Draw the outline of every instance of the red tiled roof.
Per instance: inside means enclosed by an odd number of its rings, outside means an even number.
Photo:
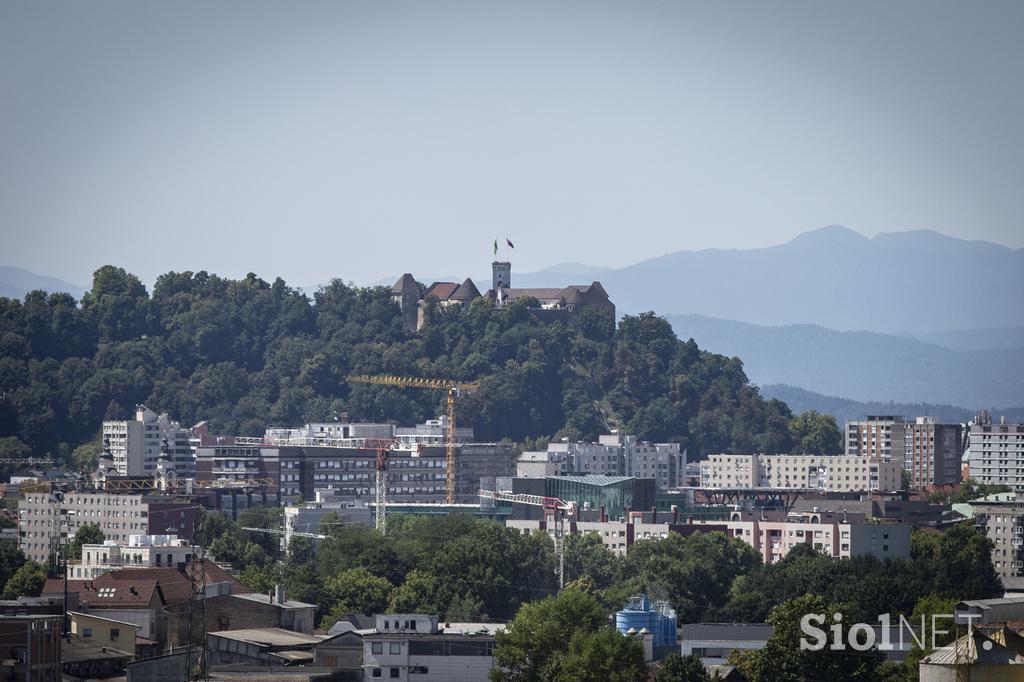
[[[466,301],[473,300],[480,297],[481,295],[478,289],[470,278],[467,278],[450,296],[450,300],[457,300]]]
[[[100,589],[115,588],[115,594],[122,591],[130,592],[129,588],[134,585],[139,592],[140,585],[158,587],[166,604],[180,604],[188,601],[194,576],[197,587],[201,584],[208,585],[228,581],[232,583],[232,594],[251,592],[250,588],[237,580],[210,560],[204,559],[201,565],[189,563],[183,569],[162,567],[141,567],[120,569],[103,574],[92,580],[68,580],[68,593],[78,593],[82,602],[89,601],[94,607],[111,604],[106,597],[97,597]],[[48,579],[44,585],[43,595],[63,595],[63,579]],[[147,597],[145,604],[150,603]]]
[[[451,296],[460,286],[454,282],[435,282],[428,288],[423,297],[425,299],[433,296],[442,301],[448,300]]]
[[[419,294],[419,290],[415,280],[410,273],[405,273],[399,279],[391,288],[391,294],[398,295],[405,293],[413,293],[417,295]]]

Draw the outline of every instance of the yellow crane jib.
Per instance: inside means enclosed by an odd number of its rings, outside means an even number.
[[[464,393],[468,394],[481,388],[479,382],[468,382],[448,379],[413,377],[389,375],[349,375],[346,380],[351,383],[363,383],[388,386],[442,390],[446,391],[447,409],[446,457],[446,504],[455,504],[455,476],[456,460],[455,456],[456,436],[456,399]]]

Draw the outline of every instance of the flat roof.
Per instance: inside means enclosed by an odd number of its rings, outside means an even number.
[[[244,593],[238,594],[227,595],[235,598],[244,599],[289,609],[312,608],[316,608],[316,605],[306,603],[292,600],[287,600],[283,602],[275,601],[271,601],[270,595],[259,593]]]
[[[208,633],[208,635],[260,645],[273,646],[294,646],[311,645],[323,641],[326,637],[318,635],[308,635],[278,628],[257,628],[253,629],[227,630]]]

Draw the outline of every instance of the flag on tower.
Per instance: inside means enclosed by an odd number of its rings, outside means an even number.
[[[494,251],[494,255],[497,256],[498,247],[498,243],[496,239],[494,241],[494,245],[493,249]]]
[[[507,238],[506,239],[506,240],[508,247],[513,248],[515,248],[513,243]]]

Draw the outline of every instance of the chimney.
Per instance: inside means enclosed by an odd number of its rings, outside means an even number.
[[[678,523],[679,513],[679,509],[677,505],[671,505],[672,519],[672,523],[674,524]]]
[[[599,520],[602,522],[607,522],[607,517],[605,511],[605,507],[602,503],[599,508]]]
[[[276,584],[274,590],[275,598],[278,603],[283,604],[287,602],[284,585],[280,584]]]
[[[657,511],[657,507],[652,505],[651,509],[652,517],[652,523],[655,524],[658,522]]]

